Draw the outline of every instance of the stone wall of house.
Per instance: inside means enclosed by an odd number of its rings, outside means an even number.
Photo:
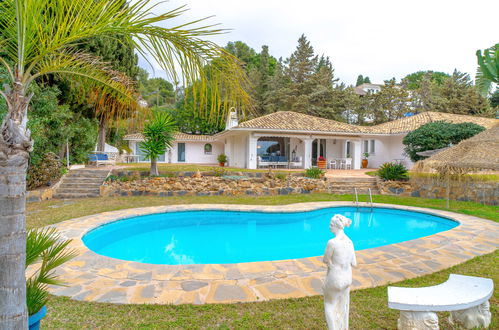
[[[437,180],[432,180],[425,178],[411,178],[409,182],[387,181],[378,180],[378,186],[381,194],[392,195],[418,197],[427,198],[442,199],[446,198],[446,184]],[[449,196],[451,200],[466,201],[472,201],[484,204],[493,205],[499,205],[499,181],[491,181],[469,180],[462,181],[456,180],[450,180],[450,192]]]
[[[232,196],[239,195],[284,195],[295,194],[324,193],[328,192],[330,182],[322,179],[311,179],[303,177],[293,176],[280,177],[274,176],[262,176],[260,172],[258,177],[248,178],[234,175],[222,177],[214,176],[191,177],[187,176],[179,177],[167,177],[139,178],[129,181],[107,181],[101,188],[101,196],[107,197],[112,196],[195,196],[224,195]]]

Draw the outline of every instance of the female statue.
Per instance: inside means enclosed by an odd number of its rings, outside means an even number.
[[[329,330],[346,330],[349,326],[349,293],[352,282],[352,267],[357,265],[352,241],[348,238],[344,232],[344,228],[350,226],[351,220],[339,214],[332,216],[330,223],[330,231],[336,236],[329,240],[327,244],[324,256],[323,261],[327,266],[327,272],[323,287],[325,312],[327,324]]]

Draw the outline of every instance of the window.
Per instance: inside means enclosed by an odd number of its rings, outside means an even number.
[[[210,144],[205,144],[204,147],[204,153],[208,155],[211,155],[212,153],[212,145]]]
[[[352,142],[348,141],[346,143],[346,158],[350,158],[351,156],[351,143]]]
[[[364,153],[369,152],[369,142],[368,140],[364,140],[363,143],[363,151]]]
[[[185,143],[178,143],[177,148],[177,161],[180,162],[185,162]]]
[[[370,153],[373,154],[375,153],[375,140],[370,140]]]

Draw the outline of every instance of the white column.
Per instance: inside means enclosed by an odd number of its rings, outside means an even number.
[[[250,169],[256,169],[257,167],[257,141],[258,139],[251,134],[250,134],[248,138],[247,160],[247,168]]]
[[[229,137],[225,140],[224,149],[223,153],[227,156],[228,160],[227,166],[233,166],[234,162],[234,161],[232,158],[233,156],[231,152],[232,138],[233,137]]]
[[[353,169],[360,169],[361,167],[361,160],[362,156],[361,147],[361,140],[351,140],[351,147],[353,147]]]
[[[312,144],[314,139],[305,139],[303,140],[304,144],[304,153],[303,157],[304,161],[304,168],[307,169],[312,167]]]

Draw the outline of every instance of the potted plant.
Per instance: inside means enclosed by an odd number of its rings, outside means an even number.
[[[362,160],[362,168],[367,168],[368,164],[368,160],[369,154],[368,152],[364,152],[363,155],[364,158]]]
[[[327,168],[326,167],[326,159],[322,156],[320,156],[317,161],[317,164],[318,168],[323,169]]]
[[[223,154],[220,154],[217,158],[218,161],[220,166],[223,167],[225,166],[225,164],[228,160],[227,156],[226,155],[222,153]]]
[[[28,322],[30,330],[38,330],[40,327],[40,322],[46,313],[46,305],[49,294],[47,290],[48,285],[64,285],[57,278],[55,274],[54,269],[64,263],[76,256],[76,251],[67,249],[67,247],[72,240],[62,240],[54,227],[47,229],[32,229],[27,232],[26,249],[26,266],[28,274],[32,274],[26,280],[26,300],[29,317]]]

